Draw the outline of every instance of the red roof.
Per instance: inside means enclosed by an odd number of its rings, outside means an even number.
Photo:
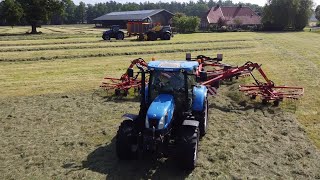
[[[261,23],[261,17],[256,14],[251,8],[247,7],[239,7],[241,6],[235,7],[219,7],[215,6],[217,7],[212,7],[207,13],[205,17],[201,19],[207,19],[208,23],[211,24],[215,24],[218,22],[219,18],[226,20],[226,24],[228,25],[232,25],[236,24],[234,20],[238,20],[244,25],[262,24]]]

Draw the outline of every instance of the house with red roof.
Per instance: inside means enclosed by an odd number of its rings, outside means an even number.
[[[226,26],[231,26],[235,27],[240,26],[258,26],[262,24],[261,21],[261,17],[249,7],[244,7],[241,5],[233,7],[226,6],[224,7],[217,5],[219,6],[212,7],[205,15],[201,20],[200,28],[204,29],[209,27],[211,25],[218,25],[222,24]]]

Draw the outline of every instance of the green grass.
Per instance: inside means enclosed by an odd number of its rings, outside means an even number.
[[[131,40],[106,42],[100,40],[101,30],[86,26],[81,27],[65,26],[45,26],[40,29],[44,34],[31,36],[0,36],[0,61],[8,61],[0,63],[0,98],[23,97],[61,93],[86,92],[98,88],[103,77],[107,76],[119,77],[126,69],[132,59],[141,57],[149,62],[153,56],[157,59],[184,59],[185,52],[198,50],[193,55],[202,54],[212,56],[218,53],[224,53],[224,62],[235,65],[241,65],[248,61],[264,64],[262,67],[270,79],[274,81],[276,85],[282,85],[301,86],[305,88],[305,95],[299,100],[294,102],[286,101],[281,106],[284,110],[295,113],[299,121],[315,145],[320,149],[320,122],[319,118],[320,96],[319,88],[320,84],[320,37],[318,33],[302,32],[274,33],[258,33],[252,32],[236,33],[201,33],[181,35],[176,35],[171,41],[137,42]],[[0,34],[14,34],[26,32],[29,27],[21,27],[15,28],[1,27]]]

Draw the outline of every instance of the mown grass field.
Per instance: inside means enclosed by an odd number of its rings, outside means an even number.
[[[29,31],[29,27],[0,27],[0,126],[1,144],[0,155],[0,179],[50,179],[55,178],[98,179],[107,177],[116,179],[129,177],[138,178],[189,178],[193,179],[218,177],[225,178],[239,177],[304,178],[320,178],[319,171],[314,170],[320,167],[316,162],[319,157],[319,150],[314,150],[314,156],[297,155],[296,151],[291,153],[290,149],[300,148],[298,152],[304,152],[306,148],[320,147],[320,88],[320,34],[310,32],[266,33],[262,32],[177,34],[171,41],[139,42],[132,37],[122,41],[103,42],[100,36],[103,29],[96,29],[91,26],[44,26],[38,30],[44,33],[40,35],[17,35]],[[128,100],[108,100],[99,89],[100,82],[105,75],[119,77],[126,69],[132,59],[141,57],[149,62],[153,56],[157,59],[184,59],[186,51],[196,55],[201,54],[213,56],[218,53],[224,53],[224,62],[235,65],[241,65],[248,61],[261,63],[268,76],[278,85],[304,86],[306,94],[298,101],[287,101],[281,104],[280,108],[263,108],[254,103],[250,104],[249,110],[240,107],[234,97],[237,91],[236,86],[231,88],[223,87],[219,97],[211,99],[211,120],[208,136],[201,141],[199,165],[191,174],[173,172],[174,165],[157,162],[152,164],[137,162],[130,164],[117,161],[114,151],[114,137],[121,120],[121,115],[127,112],[138,113],[138,102]],[[253,147],[259,147],[255,152],[270,148],[272,153],[257,153],[254,163],[241,160],[251,159]],[[268,147],[262,145],[275,137],[281,139]],[[289,164],[280,159],[290,159],[292,155],[293,159]],[[287,131],[288,137],[281,137],[283,130]],[[273,133],[259,134],[261,129]],[[239,127],[230,128],[236,123],[241,123]],[[259,163],[259,159],[266,164],[251,166]],[[270,165],[275,162],[288,165]],[[267,168],[273,167],[269,171],[263,172]],[[300,173],[299,168],[306,170]],[[275,156],[270,161],[269,156]],[[100,95],[95,94],[98,89]]]

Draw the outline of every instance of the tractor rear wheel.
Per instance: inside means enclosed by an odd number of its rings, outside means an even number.
[[[129,120],[124,120],[121,124],[118,131],[117,130],[116,141],[116,152],[119,159],[124,160],[128,160],[133,159],[136,157],[137,153],[138,145],[137,141],[137,137],[134,131],[134,125],[133,121]]]
[[[181,165],[183,169],[189,170],[193,170],[195,168],[197,160],[198,155],[199,133],[199,129],[198,127],[190,126],[182,126],[179,132],[179,135],[177,145],[177,156],[179,164]]]
[[[118,32],[117,35],[116,39],[119,40],[123,40],[124,38],[124,33],[122,32]]]
[[[202,137],[206,134],[208,125],[208,100],[206,97],[205,99],[203,111],[199,113],[198,119],[199,123],[200,136]]]
[[[147,35],[149,41],[154,41],[158,38],[156,38],[156,34],[153,32],[149,33]]]

